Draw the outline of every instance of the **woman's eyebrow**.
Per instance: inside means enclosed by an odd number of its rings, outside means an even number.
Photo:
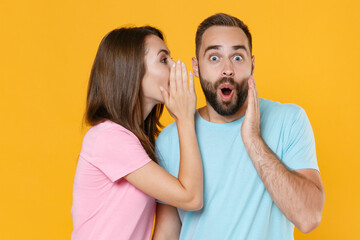
[[[160,49],[160,50],[157,55],[158,55],[163,52],[168,55],[170,55],[170,52],[166,49]]]

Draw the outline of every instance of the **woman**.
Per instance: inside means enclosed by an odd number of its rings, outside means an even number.
[[[115,29],[105,36],[100,45],[91,72],[87,97],[86,120],[92,127],[84,138],[74,182],[72,215],[74,228],[71,239],[150,239],[155,208],[154,198],[185,210],[199,210],[202,206],[202,194],[203,180],[201,159],[196,138],[194,117],[196,102],[193,76],[189,72],[189,85],[185,65],[179,61],[175,63],[170,59],[169,51],[163,41],[163,37],[160,31],[151,27]],[[154,146],[155,138],[159,132],[159,118],[163,109],[163,102],[175,120],[178,128],[180,148],[180,165],[178,178],[173,177],[157,164]]]

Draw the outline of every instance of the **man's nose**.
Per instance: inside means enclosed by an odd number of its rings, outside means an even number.
[[[226,60],[228,61],[225,61],[223,69],[222,74],[224,77],[232,77],[234,74],[233,66],[231,62],[232,61]]]

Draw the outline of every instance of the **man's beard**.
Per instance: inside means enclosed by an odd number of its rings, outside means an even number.
[[[233,78],[229,78],[225,77],[218,80],[213,84],[202,77],[199,72],[200,83],[207,101],[217,113],[223,116],[229,116],[233,115],[238,112],[238,111],[243,105],[247,98],[248,92],[248,77],[241,80],[242,84],[241,85],[235,82]],[[226,102],[220,99],[217,94],[217,90],[219,86],[224,83],[228,83],[234,86],[234,93],[230,101]]]

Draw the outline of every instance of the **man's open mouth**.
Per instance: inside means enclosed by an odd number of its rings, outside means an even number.
[[[221,84],[219,87],[221,99],[224,101],[230,101],[234,92],[234,86],[228,83],[223,83],[225,84]]]
[[[222,88],[221,91],[223,94],[224,95],[226,96],[231,94],[232,90],[233,89],[227,88]]]

